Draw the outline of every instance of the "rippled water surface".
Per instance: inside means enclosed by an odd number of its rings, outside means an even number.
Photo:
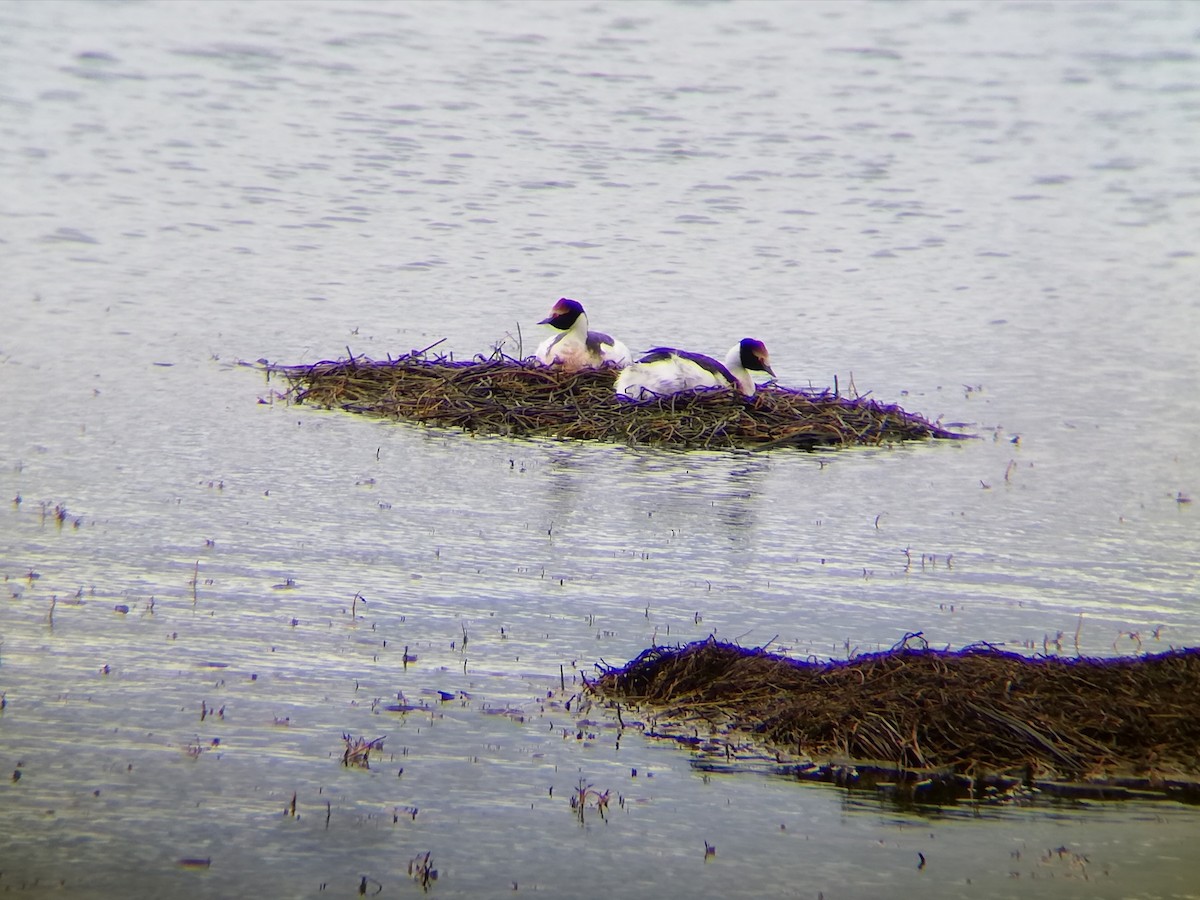
[[[1195,237],[1200,231],[1200,6],[1184,3],[21,3],[0,3],[0,324],[0,888],[27,897],[342,896],[418,893],[408,863],[430,851],[440,895],[848,897],[1197,896],[1197,812],[1168,802],[924,810],[757,774],[702,772],[680,748],[652,743],[574,695],[598,663],[623,663],[651,644],[715,636],[825,658],[887,647],[918,630],[937,647],[985,641],[1018,649],[1109,655],[1200,644],[1200,462],[1200,299]],[[715,354],[748,333],[766,340],[782,384],[848,386],[975,433],[979,440],[833,453],[708,454],[482,438],[288,405],[253,363],[396,354],[435,343],[463,359],[498,346],[527,353],[545,334],[535,323],[564,294],[636,350],[668,342]],[[343,734],[386,738],[369,771],[341,766]],[[581,783],[612,794],[607,819],[567,803]]]

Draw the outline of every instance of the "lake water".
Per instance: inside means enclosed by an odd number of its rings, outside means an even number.
[[[824,658],[886,648],[915,631],[939,647],[986,641],[1015,649],[1109,656],[1200,644],[1200,458],[1200,154],[1200,6],[1188,3],[92,3],[0,3],[0,482],[0,889],[26,897],[326,897],[419,894],[409,863],[429,851],[436,895],[848,897],[1200,897],[1200,811],[1171,803],[1062,803],[911,811],[882,799],[745,771],[705,773],[683,749],[650,741],[574,695],[599,663],[622,664],[653,643],[717,638]],[[967,429],[980,440],[829,453],[710,454],[484,438],[288,405],[252,362],[304,363],[358,352],[382,358],[434,343],[462,359],[498,346],[528,353],[546,333],[535,324],[564,295],[637,351],[666,342],[716,354],[745,334],[765,339],[781,384],[847,387]],[[367,770],[342,766],[343,734],[386,739]],[[568,804],[580,784],[612,793],[607,816]]]

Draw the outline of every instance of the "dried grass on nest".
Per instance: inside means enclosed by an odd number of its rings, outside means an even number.
[[[860,397],[850,398],[826,391],[810,393],[767,386],[750,399],[728,391],[696,391],[641,403],[618,400],[614,392],[615,368],[570,372],[500,355],[463,362],[414,354],[378,362],[362,357],[297,366],[272,366],[269,371],[283,374],[292,385],[288,395],[295,401],[354,412],[509,436],[597,440],[669,447],[718,449],[871,445],[902,440],[963,437],[895,406]]]
[[[772,746],[813,759],[888,760],[903,769],[942,769],[960,773],[1001,772],[1019,768],[1081,780],[1121,774],[1200,774],[1200,648],[1129,658],[1102,659],[1022,656],[986,646],[940,652],[907,640],[888,651],[831,662],[806,662],[711,640],[675,648],[653,647],[623,667],[608,669],[592,688],[605,698],[656,707],[666,719],[709,722],[716,730],[748,731]]]

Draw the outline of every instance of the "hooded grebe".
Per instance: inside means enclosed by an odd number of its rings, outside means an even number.
[[[559,332],[545,340],[536,351],[536,358],[545,365],[560,364],[569,371],[585,368],[597,368],[608,363],[622,368],[632,362],[630,351],[623,343],[606,334],[588,330],[588,319],[581,304],[572,299],[561,298],[552,308],[548,317],[538,324],[548,324]]]
[[[616,394],[636,400],[652,399],[657,396],[665,396],[696,388],[719,387],[739,390],[744,396],[753,396],[756,389],[751,372],[764,372],[774,376],[766,347],[761,341],[745,338],[731,348],[723,364],[710,356],[664,347],[653,349],[622,371],[615,384]]]

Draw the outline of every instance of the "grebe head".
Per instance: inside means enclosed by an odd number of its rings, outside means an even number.
[[[740,343],[740,362],[745,369],[753,371],[764,371],[775,377],[774,372],[770,365],[768,351],[763,342],[750,338],[743,338]]]
[[[573,299],[565,298],[560,298],[552,308],[548,317],[542,320],[537,324],[547,324],[559,330],[568,330],[584,312],[582,305]]]

